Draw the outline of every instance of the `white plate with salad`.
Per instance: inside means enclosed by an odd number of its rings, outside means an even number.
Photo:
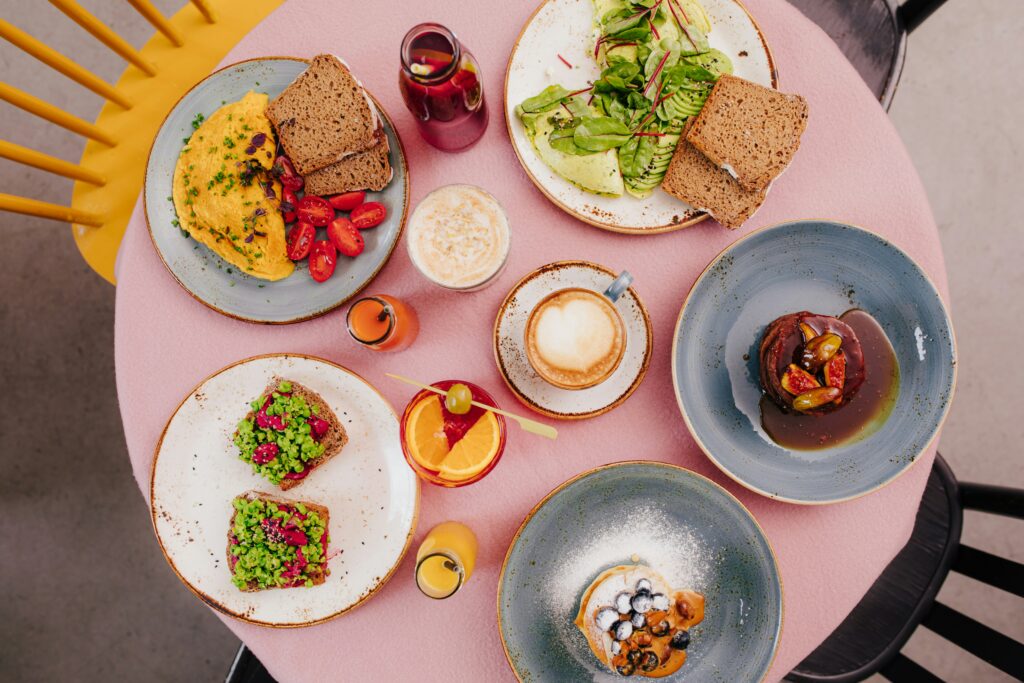
[[[527,21],[510,55],[505,82],[506,121],[515,153],[533,182],[556,205],[584,222],[612,231],[635,234],[659,233],[680,229],[704,219],[707,215],[662,191],[660,185],[684,126],[700,109],[719,75],[726,72],[769,87],[778,87],[773,57],[757,24],[739,0],[546,0]]]

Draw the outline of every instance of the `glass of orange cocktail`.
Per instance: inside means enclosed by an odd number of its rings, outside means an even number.
[[[388,295],[365,296],[353,303],[348,312],[346,320],[348,330],[353,339],[368,348],[378,351],[397,351],[408,347],[415,339],[419,330],[419,321],[414,309],[403,301]]]
[[[479,481],[493,469],[504,451],[506,440],[506,425],[503,417],[479,407],[470,405],[470,401],[497,407],[493,398],[477,385],[461,380],[446,380],[431,385],[449,394],[445,396],[424,389],[416,394],[408,404],[403,415],[400,431],[402,449],[408,463],[420,477],[433,484],[449,487],[459,487]]]

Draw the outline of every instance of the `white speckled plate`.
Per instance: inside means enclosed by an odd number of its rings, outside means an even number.
[[[583,261],[563,261],[546,265],[530,273],[517,283],[500,306],[494,328],[494,348],[497,365],[506,383],[521,402],[538,413],[558,419],[582,419],[604,414],[624,402],[639,386],[647,372],[653,348],[653,332],[647,311],[634,288],[630,287],[615,304],[623,319],[627,332],[627,345],[620,365],[609,378],[596,386],[580,390],[561,389],[546,382],[532,368],[525,354],[525,328],[530,312],[545,296],[556,290],[573,287],[586,288],[602,293],[618,274],[603,266]]]
[[[583,88],[599,76],[600,70],[592,55],[594,43],[594,0],[545,0],[527,21],[510,55],[505,80],[505,110],[507,127],[516,154],[533,183],[558,207],[583,221],[600,228],[623,233],[648,234],[682,229],[704,219],[706,215],[658,189],[652,196],[642,200],[626,195],[619,197],[603,197],[583,191],[552,171],[537,155],[514,111],[516,105],[554,83],[560,83],[571,90]],[[757,24],[739,0],[700,0],[711,21],[712,31],[708,36],[711,46],[727,54],[733,62],[735,75],[766,86],[777,87],[777,72],[768,45]],[[571,69],[559,60],[560,55],[573,65]]]
[[[191,123],[197,112],[208,116],[225,103],[239,100],[252,89],[274,98],[308,67],[308,61],[299,58],[269,57],[244,61],[216,71],[189,90],[168,114],[154,140],[148,160],[143,194],[145,214],[151,237],[158,254],[173,277],[189,294],[207,306],[225,315],[250,322],[283,324],[303,321],[325,314],[349,300],[370,283],[390,258],[404,227],[408,206],[408,174],[402,144],[386,112],[375,101],[390,147],[390,159],[395,176],[383,191],[367,193],[367,200],[381,202],[387,207],[388,217],[380,226],[362,233],[366,244],[365,251],[356,258],[340,256],[335,274],[324,283],[316,283],[309,274],[306,260],[298,263],[293,274],[282,280],[270,282],[242,273],[193,239],[185,237],[173,223],[177,217],[171,201],[173,172],[185,138],[193,132]],[[325,240],[325,228],[319,228],[317,238]]]
[[[361,377],[328,361],[297,355],[268,355],[237,362],[205,380],[185,398],[170,419],[157,446],[151,478],[151,510],[158,541],[173,570],[196,595],[216,610],[245,621],[275,627],[309,626],[339,616],[371,597],[396,570],[411,540],[418,514],[419,484],[400,451],[398,419],[389,403]],[[328,560],[330,575],[324,584],[314,587],[242,592],[232,584],[225,557],[233,497],[253,489],[286,499],[308,501],[327,506],[330,516],[331,553],[344,551]],[[252,471],[251,466],[240,459],[231,438],[238,422],[274,376],[295,380],[318,392],[341,420],[350,440],[340,453],[312,472],[302,484],[285,493]]]

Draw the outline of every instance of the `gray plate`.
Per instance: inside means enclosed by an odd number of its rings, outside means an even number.
[[[565,483],[538,505],[525,521],[511,544],[499,581],[498,622],[506,656],[519,680],[535,683],[547,681],[622,681],[598,661],[573,623],[585,588],[603,571],[616,565],[633,563],[632,556],[662,574],[674,589],[693,589],[706,597],[705,620],[693,630],[686,664],[665,681],[733,682],[762,680],[774,657],[782,621],[782,589],[773,553],[757,522],[733,496],[710,480],[682,468],[655,462],[629,462],[600,467]]]
[[[381,202],[387,207],[388,216],[383,224],[362,233],[367,247],[359,257],[352,259],[339,255],[337,270],[327,282],[317,284],[309,275],[305,261],[298,264],[293,274],[284,280],[269,282],[241,273],[204,246],[182,234],[173,224],[176,214],[170,201],[173,173],[183,142],[192,132],[191,122],[198,112],[208,116],[224,103],[240,100],[250,89],[266,93],[272,98],[285,89],[309,64],[298,58],[264,58],[241,62],[215,72],[188,91],[168,114],[155,139],[149,157],[144,187],[145,213],[153,242],[164,264],[183,288],[199,301],[225,315],[253,322],[270,323],[291,323],[317,317],[349,300],[372,280],[388,260],[402,232],[408,207],[408,179],[404,152],[391,121],[381,107],[377,105],[390,145],[394,178],[382,192],[367,193],[367,200]],[[318,239],[325,239],[325,229],[319,228]]]
[[[906,470],[932,442],[949,410],[955,382],[955,345],[951,322],[937,291],[922,270],[902,251],[876,234],[852,226],[826,221],[801,221],[781,224],[755,232],[726,249],[697,280],[685,302],[676,329],[672,361],[677,398],[684,417],[698,444],[715,464],[740,483],[761,494],[795,503],[830,503],[853,498],[878,489]],[[850,308],[862,308],[877,319],[892,344],[900,366],[901,380],[895,406],[883,425],[865,438],[824,449],[805,451],[787,449],[772,442],[760,426],[757,351],[765,326],[783,314],[804,310],[837,316]]]

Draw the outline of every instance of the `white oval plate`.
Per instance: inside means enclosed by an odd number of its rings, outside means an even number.
[[[539,158],[514,110],[516,105],[556,82],[571,90],[587,87],[601,72],[592,55],[594,43],[594,6],[592,0],[546,0],[527,21],[510,55],[505,80],[505,107],[506,123],[515,153],[534,184],[557,206],[580,220],[600,228],[623,233],[648,234],[678,230],[702,220],[707,216],[659,189],[642,201],[626,194],[620,197],[605,197],[589,193],[573,185],[554,172]],[[769,87],[777,87],[777,74],[771,52],[756,22],[738,0],[701,0],[711,21],[712,29],[708,36],[711,46],[727,54],[733,62],[735,75]],[[570,69],[560,61],[559,54],[574,66]]]
[[[580,390],[569,390],[556,387],[543,380],[530,365],[525,352],[525,329],[530,312],[542,299],[553,291],[573,287],[586,288],[602,293],[618,274],[602,266],[584,261],[563,261],[546,265],[530,273],[517,283],[500,306],[496,319],[493,339],[495,356],[499,371],[510,389],[524,405],[546,416],[561,419],[580,419],[598,416],[615,408],[627,399],[641,383],[649,366],[653,345],[653,332],[647,311],[635,290],[631,286],[615,304],[626,326],[627,344],[621,363],[608,379],[596,386]]]
[[[208,605],[226,614],[248,622],[277,627],[307,626],[334,618],[365,601],[378,590],[398,566],[411,540],[418,514],[419,482],[405,461],[400,448],[398,420],[391,406],[372,386],[353,372],[324,360],[296,355],[270,355],[243,360],[220,371],[193,389],[171,417],[158,444],[151,477],[151,506],[154,528],[165,557],[183,582]],[[324,584],[312,587],[243,592],[233,586],[225,558],[233,497],[253,489],[290,500],[303,500],[325,505],[330,513],[329,576]],[[283,492],[252,471],[251,466],[240,459],[232,439],[236,425],[274,376],[294,380],[319,393],[341,420],[350,440],[339,454],[312,472],[301,486]]]

